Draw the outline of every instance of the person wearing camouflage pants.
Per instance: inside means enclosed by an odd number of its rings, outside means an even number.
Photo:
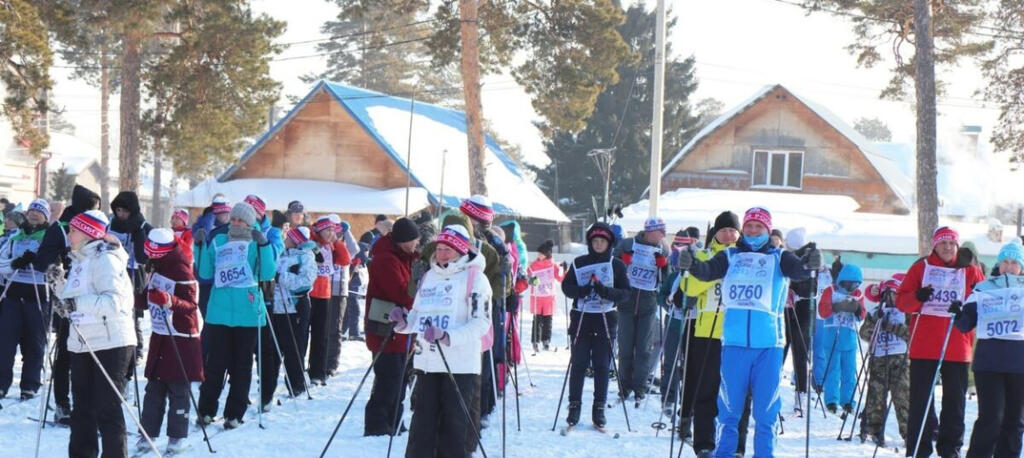
[[[908,332],[905,314],[892,305],[887,305],[884,300],[873,313],[868,314],[860,329],[860,336],[865,340],[873,343],[873,353],[870,359],[867,397],[860,436],[863,442],[869,439],[881,446],[885,445],[884,428],[889,409],[888,397],[892,395],[892,406],[896,411],[900,436],[905,439],[909,406],[909,361],[907,357],[907,346]],[[872,335],[877,329],[877,336]]]

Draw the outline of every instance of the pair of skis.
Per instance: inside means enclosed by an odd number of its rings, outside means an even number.
[[[597,431],[603,434],[608,435],[617,440],[621,435],[617,432],[611,432],[605,427],[600,427],[596,425],[593,425],[593,428]],[[563,427],[559,434],[562,436],[567,436],[576,429],[578,425],[571,425],[569,426]]]

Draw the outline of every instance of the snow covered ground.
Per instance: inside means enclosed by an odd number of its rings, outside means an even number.
[[[658,396],[649,396],[647,404],[636,410],[630,402],[627,406],[632,432],[627,432],[621,405],[607,410],[609,429],[622,435],[617,439],[595,432],[589,425],[591,383],[588,378],[584,391],[582,423],[579,428],[567,437],[559,435],[566,413],[564,400],[556,431],[552,427],[569,353],[566,349],[565,316],[559,313],[555,318],[553,343],[557,351],[540,353],[534,356],[530,350],[524,351],[527,365],[520,368],[522,392],[519,402],[520,421],[517,428],[515,396],[508,396],[505,410],[506,456],[598,457],[641,457],[666,456],[669,452],[669,437],[663,432],[657,437],[650,425],[659,419]],[[314,399],[285,400],[263,415],[264,430],[258,427],[255,408],[250,408],[242,428],[223,432],[219,423],[207,428],[218,457],[307,457],[318,456],[367,367],[371,356],[362,342],[349,341],[343,345],[341,373],[328,381],[328,386],[314,388],[311,392]],[[39,416],[39,400],[14,404],[12,398],[17,396],[20,364],[18,360],[10,398],[0,401],[5,406],[0,412],[0,455],[11,457],[29,457],[34,455],[37,423],[26,418]],[[371,384],[368,378],[326,456],[339,457],[381,457],[387,455],[388,437],[362,437],[364,408]],[[835,415],[823,420],[820,408],[811,418],[811,456],[850,457],[871,456],[875,446],[861,443],[855,436],[852,442],[836,441],[841,421]],[[804,456],[805,420],[792,414],[793,389],[789,382],[790,364],[787,360],[782,388],[784,432],[778,439],[776,454],[781,457]],[[42,432],[40,457],[66,456],[69,430],[47,426]],[[491,426],[483,431],[483,443],[488,457],[500,457],[502,452],[501,403],[491,418]],[[899,456],[891,449],[878,451],[880,457],[903,456],[903,445],[898,436],[894,415],[890,414],[887,430],[888,442],[901,448]],[[194,445],[185,457],[209,456],[201,434],[194,426],[188,440]],[[976,401],[967,402],[967,442],[977,414]],[[404,455],[407,435],[394,438],[392,456]],[[753,454],[753,421],[747,447],[747,457]],[[528,313],[523,320],[524,329],[529,330],[532,317]],[[167,439],[163,435],[156,441],[162,451]],[[254,375],[251,398],[258,400]],[[693,457],[693,450],[687,447],[681,456]],[[138,436],[129,433],[129,446],[133,445]],[[283,396],[287,392],[282,382],[277,392]],[[406,410],[406,425],[412,413]],[[941,397],[941,386],[935,396]],[[144,377],[139,388],[144,390]],[[193,391],[198,397],[198,384]]]

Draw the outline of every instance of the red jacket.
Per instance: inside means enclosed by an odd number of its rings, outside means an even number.
[[[185,259],[190,264],[192,264],[194,260],[193,253],[193,246],[194,240],[191,229],[184,225],[182,228],[173,230],[179,246],[181,249]]]
[[[914,263],[910,268],[898,291],[896,301],[897,307],[902,311],[909,314],[913,313],[910,323],[909,332],[912,337],[910,344],[909,357],[915,359],[938,360],[946,332],[950,324],[950,318],[919,314],[922,304],[916,297],[916,291],[921,287],[925,264],[925,258]],[[972,346],[974,339],[974,331],[962,333],[954,325],[950,336],[944,360],[956,362],[971,362]],[[970,294],[975,284],[984,280],[984,275],[980,268],[973,265],[966,267],[965,278],[966,285],[965,294]],[[944,267],[953,267],[955,263],[947,264],[933,252],[926,259],[929,265]],[[921,329],[916,329],[919,323]]]
[[[393,240],[390,233],[379,238],[374,244],[371,250],[371,260],[369,264],[369,279],[365,303],[364,318],[369,315],[369,307],[374,298],[395,303],[408,310],[412,309],[413,299],[407,292],[411,276],[411,268],[413,261],[419,258],[419,252],[409,253],[403,252]],[[393,333],[384,347],[383,353],[392,353],[405,354],[409,335],[405,334]],[[374,353],[379,350],[383,342],[383,338],[368,332],[365,337],[366,347]]]
[[[197,300],[198,288],[192,269],[191,262],[186,260],[179,243],[172,252],[159,259],[151,259],[155,267],[155,272],[177,283],[171,297],[172,325],[178,332],[195,335],[199,333],[199,322]],[[170,382],[179,382],[185,380],[170,336],[155,333],[151,334],[145,375],[149,379],[157,379]],[[190,338],[175,336],[174,340],[188,376],[188,381],[204,381],[201,341],[199,337]],[[143,294],[143,303],[147,303],[148,287]]]

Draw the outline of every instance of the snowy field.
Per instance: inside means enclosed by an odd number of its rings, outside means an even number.
[[[559,434],[566,414],[564,400],[555,432],[552,426],[569,354],[566,350],[565,315],[557,314],[554,320],[553,352],[542,352],[534,356],[528,348],[524,353],[527,363],[518,371],[521,380],[520,419],[517,426],[515,396],[508,396],[505,408],[505,451],[507,456],[596,457],[648,457],[669,455],[670,439],[663,431],[657,438],[651,426],[659,417],[658,395],[649,396],[646,404],[637,409],[628,401],[627,406],[632,432],[627,431],[621,406],[607,409],[608,429],[621,435],[617,440],[590,428],[591,382],[588,378],[584,391],[582,421],[577,430],[565,438]],[[370,362],[371,355],[362,342],[351,341],[343,343],[341,373],[328,380],[326,387],[316,387],[311,392],[314,399],[284,400],[263,415],[264,430],[258,427],[255,405],[249,408],[243,427],[225,432],[219,423],[207,427],[217,457],[311,457],[319,455]],[[26,417],[38,417],[41,405],[38,400],[14,404],[19,394],[20,356],[15,368],[15,381],[0,413],[0,455],[7,457],[30,457],[34,455],[38,424]],[[382,457],[387,455],[388,437],[362,437],[364,408],[371,384],[368,378],[327,454],[336,457]],[[824,420],[819,407],[811,419],[811,456],[850,457],[871,456],[875,447],[870,443],[860,444],[856,434],[852,442],[836,441],[841,421],[836,415]],[[784,432],[778,439],[776,454],[781,457],[804,456],[805,420],[793,415],[793,388],[790,384],[790,364],[787,360],[782,387]],[[66,456],[70,429],[47,426],[42,432],[40,457]],[[502,453],[502,411],[500,402],[483,434],[483,443],[488,457],[499,457]],[[898,435],[894,414],[890,414],[887,434],[888,450],[879,450],[878,457],[903,456],[903,444]],[[209,455],[200,432],[193,424],[188,440],[193,448],[182,456],[198,457]],[[977,410],[976,400],[967,402],[967,428],[965,443],[969,440]],[[394,438],[392,456],[405,455],[406,434]],[[130,418],[126,415],[129,426],[129,447],[137,440]],[[748,437],[747,457],[753,454],[753,424],[751,420],[751,431]],[[523,320],[527,342],[532,317],[528,313]],[[168,438],[162,436],[155,440],[162,451]],[[255,374],[250,399],[257,399]],[[282,380],[278,389],[279,396],[287,396]],[[694,457],[694,451],[687,447],[681,456]],[[614,396],[615,386],[613,381],[608,395]],[[406,425],[412,413],[406,409]],[[144,377],[140,382],[140,390],[144,390]],[[891,449],[899,445],[899,455]],[[198,396],[198,383],[192,391]],[[847,422],[845,437],[851,428]],[[941,386],[935,396],[941,397]]]

